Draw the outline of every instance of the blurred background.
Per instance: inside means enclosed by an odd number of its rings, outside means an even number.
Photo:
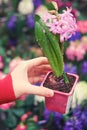
[[[67,116],[59,114],[61,113],[56,113],[48,111],[45,107],[44,102],[44,98],[42,97],[31,95],[27,96],[25,95],[15,102],[10,103],[6,104],[0,105],[0,130],[64,130],[71,130],[70,127],[73,130],[86,130],[87,128],[86,124],[87,124],[86,118],[87,112],[87,102],[83,103],[79,109],[76,105],[83,102],[87,97],[87,0],[56,0],[60,10],[64,9],[67,7],[72,7],[72,12],[75,17],[77,21],[77,32],[66,42],[65,46],[65,50],[64,57],[65,63],[64,68],[66,72],[69,72],[78,74],[79,76],[78,91],[77,89],[74,98],[75,113],[73,115],[73,109]],[[14,69],[14,67],[20,63],[20,61],[30,59],[41,56],[43,56],[43,54],[35,39],[34,28],[34,17],[35,13],[37,13],[43,15],[44,12],[47,4],[45,0],[0,0],[0,79],[1,79]],[[76,114],[77,111],[80,111],[79,119]],[[71,125],[67,126],[68,122],[68,120],[70,124]],[[78,120],[74,120],[74,118],[76,119]],[[74,125],[72,124],[75,123]]]

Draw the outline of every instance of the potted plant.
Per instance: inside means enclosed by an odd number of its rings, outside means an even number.
[[[71,14],[71,9],[67,8],[67,10],[64,10],[63,13],[59,14],[58,12],[58,8],[55,2],[53,2],[52,1],[51,6],[53,5],[53,10],[48,10],[45,15],[45,16],[42,17],[36,16],[35,23],[35,34],[37,42],[39,43],[42,49],[45,56],[47,57],[50,64],[52,68],[52,72],[50,72],[46,75],[45,79],[42,84],[42,85],[46,87],[54,90],[54,96],[49,98],[47,96],[45,99],[46,103],[46,107],[50,110],[55,111],[62,113],[65,113],[69,111],[70,105],[72,100],[72,96],[78,80],[78,75],[67,73],[64,72],[64,62],[63,58],[64,46],[64,41],[71,37],[75,32],[77,28],[76,23],[76,21],[72,13]]]

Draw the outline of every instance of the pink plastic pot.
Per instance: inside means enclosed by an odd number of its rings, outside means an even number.
[[[68,75],[71,75],[75,77],[76,79],[70,92],[68,93],[61,92],[59,91],[55,91],[54,89],[54,96],[52,97],[46,97],[45,100],[46,106],[49,110],[59,112],[63,114],[68,113],[69,110],[72,103],[72,98],[74,90],[76,86],[76,84],[79,78],[79,76],[75,74],[72,74],[68,73]],[[46,76],[42,84],[44,87],[44,83],[47,77],[50,72],[46,75]]]

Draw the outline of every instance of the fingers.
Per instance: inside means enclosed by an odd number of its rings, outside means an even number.
[[[41,96],[50,97],[52,97],[54,95],[54,91],[50,89],[46,88],[42,86],[38,86],[40,87],[33,85],[30,86],[32,87],[27,87],[27,94],[33,94]]]
[[[31,60],[30,60],[26,62],[30,64],[30,62],[32,62],[34,67],[35,66],[36,66],[44,64],[48,64],[48,61],[46,57],[37,57],[39,58],[35,58]]]
[[[39,83],[37,82],[41,83],[44,79],[45,75],[41,75],[41,76],[34,77],[30,77],[29,80],[30,83],[32,84]]]
[[[36,68],[40,71],[44,70],[42,71],[51,71],[52,69],[50,65],[48,64],[44,65],[41,65]]]
[[[28,73],[28,78],[32,77],[33,78],[39,76],[40,77],[42,75],[46,75],[47,73],[48,72],[53,70],[51,69],[50,65],[46,64],[48,65],[43,65],[35,67],[34,67],[30,70],[28,70],[27,75]]]

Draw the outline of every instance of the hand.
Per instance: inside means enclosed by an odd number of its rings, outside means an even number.
[[[37,58],[25,61],[20,62],[20,64],[11,72],[13,87],[16,98],[19,98],[21,95],[26,94],[34,94],[42,96],[44,96],[48,97],[53,96],[54,92],[53,94],[53,90],[46,88],[42,86],[41,87],[39,86],[33,85],[39,82],[42,82],[44,78],[44,77],[48,71],[52,70],[51,69],[50,64],[49,66],[48,61],[46,57],[40,57],[38,58]]]

